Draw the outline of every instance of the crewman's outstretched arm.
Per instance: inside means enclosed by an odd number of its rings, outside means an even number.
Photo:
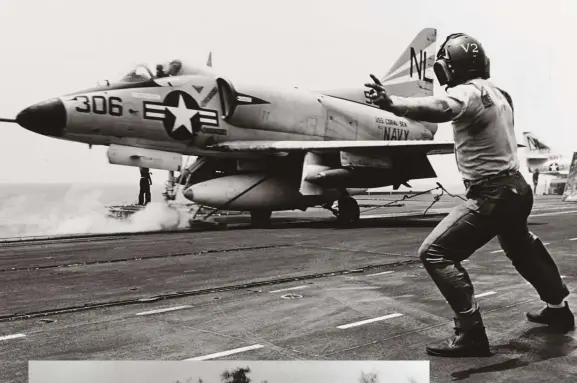
[[[436,96],[412,98],[407,98],[387,95],[385,88],[374,75],[370,75],[375,83],[367,83],[366,86],[374,90],[370,96],[374,104],[398,116],[407,117],[416,120],[441,123],[449,121],[460,115],[464,106],[463,103],[454,98],[446,96]]]
[[[392,104],[388,110],[398,116],[407,117],[415,120],[441,123],[450,121],[461,113],[463,106],[460,102],[453,98],[445,96],[436,96],[413,98],[407,98],[391,96]]]

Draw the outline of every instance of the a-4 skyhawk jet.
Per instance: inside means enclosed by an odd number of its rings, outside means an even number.
[[[535,136],[532,132],[524,132],[523,135],[524,143],[526,147],[525,151],[527,167],[530,173],[534,173],[537,169],[540,174],[547,175],[558,176],[563,178],[568,176],[572,160],[573,153],[561,153],[555,150],[550,147],[540,139]]]
[[[397,188],[411,180],[437,177],[427,155],[453,153],[454,143],[433,141],[438,125],[398,117],[371,105],[366,87],[325,91],[313,91],[242,83],[217,72],[210,65],[193,67],[179,60],[174,61],[154,66],[139,65],[118,81],[112,81],[98,87],[69,94],[30,106],[19,113],[15,121],[24,128],[46,136],[93,145],[107,145],[109,163],[180,172],[179,182],[187,199],[202,205],[229,210],[250,211],[253,223],[266,224],[273,211],[290,210],[321,206],[331,209],[341,222],[353,222],[359,219],[359,207],[352,195],[372,188],[392,185]],[[429,96],[433,94],[433,67],[436,50],[436,29],[428,28],[419,33],[381,80],[391,94],[402,96]],[[183,156],[198,156],[196,161],[190,168],[182,169]],[[338,211],[330,208],[337,200]]]

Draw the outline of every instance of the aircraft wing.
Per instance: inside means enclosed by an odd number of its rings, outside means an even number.
[[[207,147],[209,149],[226,152],[244,152],[268,154],[282,152],[317,151],[339,151],[348,150],[357,152],[370,151],[374,152],[375,149],[379,149],[383,152],[403,152],[424,153],[428,155],[439,154],[449,154],[454,152],[454,143],[449,141],[429,141],[425,140],[399,141],[369,140],[338,140],[334,141],[234,141],[218,143]]]

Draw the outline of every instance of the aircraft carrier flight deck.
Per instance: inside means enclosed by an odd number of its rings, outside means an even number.
[[[543,306],[535,291],[519,276],[494,239],[463,264],[470,273],[487,327],[494,356],[486,358],[437,358],[426,355],[424,346],[452,334],[451,310],[416,257],[417,248],[442,217],[458,200],[444,197],[423,216],[432,199],[431,195],[402,203],[404,207],[366,210],[359,224],[352,227],[336,227],[330,215],[316,209],[303,213],[274,213],[271,228],[249,229],[246,216],[229,216],[230,226],[171,232],[12,240],[0,243],[1,275],[0,346],[0,381],[27,382],[27,360],[258,360],[431,360],[431,381],[498,382],[513,381],[538,382],[546,370],[549,382],[563,382],[577,371],[577,339],[574,331],[563,335],[550,334],[545,327],[526,322],[524,312]],[[556,260],[571,292],[577,287],[577,234],[576,223],[577,204],[562,202],[559,196],[537,196],[529,228],[540,236]],[[577,298],[571,293],[568,304],[577,308]]]

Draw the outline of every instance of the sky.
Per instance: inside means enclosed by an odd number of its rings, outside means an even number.
[[[271,383],[358,383],[362,373],[376,373],[379,383],[411,383],[409,378],[414,379],[414,383],[429,383],[429,361],[243,361],[163,362],[159,361],[145,362],[128,361],[100,362],[95,361],[65,362],[33,361],[29,367],[29,383],[38,383],[174,383],[177,379],[184,383],[191,377],[193,383],[197,383],[199,376],[206,383],[221,383],[220,374],[226,370],[230,371],[240,367],[244,368],[248,367],[252,370],[248,375],[254,383],[260,383],[265,380]]]
[[[213,67],[230,78],[276,86],[294,86],[314,90],[363,85],[372,73],[382,77],[414,36],[426,26],[438,29],[438,46],[449,33],[465,32],[480,40],[491,60],[492,80],[511,94],[515,103],[517,133],[532,131],[555,149],[570,154],[577,148],[577,130],[574,126],[577,82],[574,75],[575,51],[573,44],[577,29],[577,3],[571,0],[531,1],[473,0],[467,1],[423,0],[279,1],[263,0],[197,1],[100,0],[96,2],[56,0],[1,0],[0,5],[0,73],[4,74],[0,91],[0,117],[13,118],[22,109],[36,102],[95,85],[100,80],[118,78],[136,63],[166,61],[179,57],[190,62],[205,63],[209,52],[213,51]],[[0,123],[0,182],[138,182],[138,169],[108,164],[105,147],[95,147],[53,139],[27,131],[15,124]],[[457,177],[453,156],[445,156],[433,163],[441,177]],[[452,139],[450,128],[442,125],[435,139]],[[167,172],[153,171],[156,182],[164,182]]]

